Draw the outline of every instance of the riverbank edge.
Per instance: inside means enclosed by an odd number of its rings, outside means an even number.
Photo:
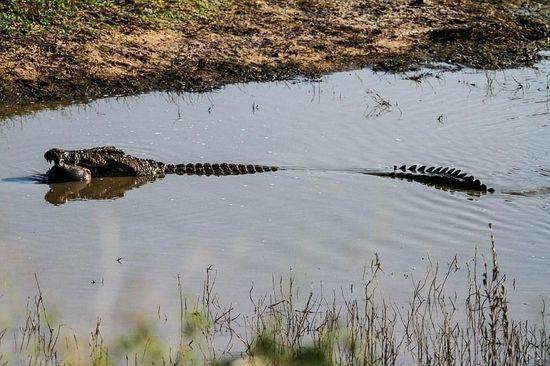
[[[0,118],[48,107],[92,100],[101,97],[136,94],[153,91],[204,92],[232,83],[285,80],[298,77],[315,78],[328,73],[366,67],[391,72],[403,72],[436,62],[444,62],[451,65],[488,69],[499,69],[532,65],[541,59],[539,51],[550,48],[548,10],[540,6],[526,15],[522,9],[540,4],[535,0],[505,5],[498,3],[438,2],[414,6],[407,2],[379,3],[373,1],[341,0],[328,3],[321,0],[302,0],[288,1],[266,0],[234,4],[209,17],[182,21],[157,29],[145,28],[141,25],[101,28],[92,35],[79,33],[8,37],[0,36]]]

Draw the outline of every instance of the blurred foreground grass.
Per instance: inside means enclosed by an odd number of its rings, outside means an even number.
[[[252,314],[238,314],[232,306],[224,306],[215,291],[216,273],[208,268],[202,294],[190,300],[184,296],[181,284],[178,279],[179,303],[179,336],[170,345],[160,340],[153,327],[145,321],[139,322],[116,342],[108,344],[103,340],[101,319],[95,326],[87,340],[78,339],[67,326],[57,324],[44,305],[44,295],[37,280],[37,295],[27,303],[25,323],[17,328],[0,328],[0,364],[59,365],[112,365],[123,364],[146,365],[178,365],[201,364],[224,365],[370,365],[416,364],[423,365],[550,365],[550,333],[545,322],[547,308],[542,304],[540,321],[535,324],[513,318],[508,306],[506,277],[500,270],[493,236],[490,256],[482,260],[477,252],[465,265],[468,273],[464,299],[446,289],[459,269],[456,257],[444,267],[430,262],[423,277],[415,281],[405,306],[399,306],[381,293],[377,279],[381,270],[381,264],[376,257],[365,270],[361,288],[349,291],[334,291],[329,294],[305,292],[296,287],[293,274],[274,282],[272,292],[258,297],[250,289],[250,300],[254,309]]]

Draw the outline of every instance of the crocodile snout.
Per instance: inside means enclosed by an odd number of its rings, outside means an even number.
[[[62,158],[65,153],[65,151],[61,149],[55,148],[53,148],[49,150],[44,154],[44,159],[50,163],[54,162],[57,166],[62,160]]]

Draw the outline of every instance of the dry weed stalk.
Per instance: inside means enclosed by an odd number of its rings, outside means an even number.
[[[443,271],[440,265],[431,261],[425,274],[418,280],[412,280],[413,291],[405,308],[400,308],[379,289],[378,277],[382,271],[377,255],[365,270],[359,292],[352,285],[348,291],[333,291],[328,295],[313,292],[301,293],[293,273],[286,278],[272,278],[272,292],[255,297],[253,285],[248,294],[254,311],[251,315],[236,314],[233,306],[224,307],[215,291],[216,272],[211,266],[207,270],[202,293],[191,301],[185,298],[181,281],[178,277],[180,334],[176,349],[165,352],[150,329],[141,329],[137,351],[134,347],[129,354],[121,354],[121,350],[105,344],[100,330],[101,320],[97,320],[89,342],[89,360],[78,359],[78,364],[105,365],[117,364],[125,360],[127,364],[142,365],[150,362],[174,365],[230,363],[239,360],[261,365],[393,365],[399,363],[414,363],[421,365],[550,365],[550,338],[545,323],[546,303],[542,304],[540,324],[531,325],[526,321],[516,321],[511,318],[507,297],[506,280],[499,267],[494,236],[491,229],[491,256],[489,262],[478,260],[477,248],[473,259],[467,262],[467,291],[464,299],[448,291],[448,284],[459,271],[459,261],[455,256]],[[61,326],[54,326],[49,319],[39,283],[36,278],[38,294],[27,306],[25,325],[14,336],[14,347],[22,364],[52,365],[67,364],[58,344]],[[0,365],[12,362],[11,354],[3,354],[2,343],[10,329],[0,331]],[[78,343],[74,335],[74,346],[78,355]]]

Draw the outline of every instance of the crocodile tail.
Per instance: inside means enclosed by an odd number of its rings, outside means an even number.
[[[208,176],[213,175],[217,176],[238,175],[251,174],[276,171],[280,169],[275,166],[271,166],[247,164],[221,163],[188,163],[186,164],[169,164],[165,166],[165,174],[192,175],[204,175]]]
[[[405,179],[422,182],[423,183],[444,185],[453,188],[493,193],[494,189],[487,186],[473,176],[463,172],[458,169],[446,167],[430,167],[413,165],[408,167],[405,165],[398,167],[394,165],[393,172],[385,176],[388,176],[401,179]]]

